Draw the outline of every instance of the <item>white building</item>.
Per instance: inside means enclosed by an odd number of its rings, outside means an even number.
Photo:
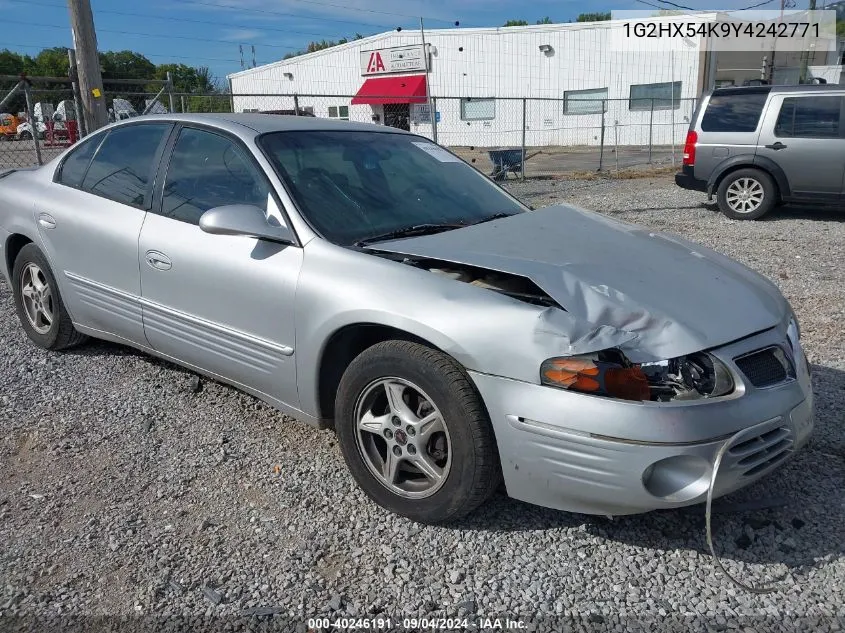
[[[294,111],[295,105],[317,116],[381,123],[405,128],[430,137],[435,136],[429,117],[429,98],[436,111],[436,139],[446,146],[521,146],[524,128],[526,146],[599,144],[603,133],[607,144],[669,144],[684,137],[697,95],[716,80],[716,65],[698,38],[625,38],[626,21],[615,21],[492,28],[467,28],[425,31],[425,54],[420,31],[388,32],[229,75],[235,111]],[[668,23],[713,20],[717,13],[652,18],[647,22]]]

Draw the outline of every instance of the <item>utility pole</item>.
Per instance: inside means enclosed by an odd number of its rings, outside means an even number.
[[[425,67],[425,81],[427,105],[430,117],[430,122],[432,129],[432,139],[436,144],[437,140],[437,128],[436,113],[433,108],[430,87],[429,74],[430,68],[428,50],[425,39],[425,35],[423,19],[424,18],[420,17],[420,29],[422,44],[422,51]]]
[[[72,31],[77,58],[77,72],[86,130],[90,133],[108,123],[108,116],[105,99],[92,12],[89,0],[68,0]]]
[[[799,85],[805,83],[807,79],[809,58],[810,54],[809,48],[807,47],[802,51],[800,65]],[[816,0],[809,0],[808,10],[811,12],[816,9]],[[805,46],[807,46],[806,39],[805,40]]]

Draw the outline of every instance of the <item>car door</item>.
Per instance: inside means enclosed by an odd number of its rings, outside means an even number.
[[[153,348],[163,354],[294,406],[298,404],[295,381],[293,304],[296,284],[303,258],[301,247],[251,237],[209,234],[199,228],[199,216],[212,207],[235,204],[257,205],[281,223],[285,221],[278,201],[265,175],[242,143],[215,130],[186,126],[179,130],[167,162],[159,172],[161,187],[153,210],[148,216],[139,235],[143,318],[146,337]]]
[[[173,126],[169,123],[146,123],[114,128],[86,139],[63,159],[52,182],[34,204],[39,234],[57,278],[68,311],[75,323],[95,330],[105,337],[145,345],[140,304],[140,277],[138,269],[138,238],[146,213],[152,201],[153,181],[167,136]]]
[[[814,92],[776,94],[771,98],[760,137],[757,156],[771,159],[782,169],[789,184],[792,197],[823,201],[838,199],[842,190],[843,176],[845,172],[845,128],[842,113],[845,101],[842,94],[831,94]]]

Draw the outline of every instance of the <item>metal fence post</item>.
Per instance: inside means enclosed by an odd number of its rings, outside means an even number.
[[[436,97],[431,97],[430,106],[430,119],[432,127],[432,139],[436,144],[438,141],[437,117],[436,115],[437,101]]]
[[[19,90],[21,90],[24,82],[20,80],[0,102],[0,111],[5,109],[7,103],[16,95]]]
[[[651,164],[652,160],[653,131],[653,125],[654,103],[654,98],[652,98],[651,101],[650,115],[649,128],[649,144],[648,159],[648,163]]]
[[[600,142],[600,147],[599,164],[598,171],[601,171],[603,167],[603,159],[605,140],[605,121],[606,101],[602,99],[601,127]]]
[[[169,100],[169,112],[172,113],[174,112],[174,108],[173,85],[171,73],[169,70],[166,74],[167,85],[167,89]]]
[[[187,109],[187,104],[185,95],[181,95],[180,99],[181,103],[181,112],[185,114],[188,110]]]
[[[522,98],[522,124],[521,147],[521,156],[522,160],[521,165],[521,177],[524,182],[525,178],[526,147],[526,114],[527,98]]]
[[[298,95],[294,94],[293,96],[294,106],[294,112],[295,116],[299,116],[299,108]]]
[[[69,77],[71,80],[76,119],[80,138],[87,136],[87,126],[82,108],[81,95],[78,84],[76,74],[77,75],[75,50],[68,48],[69,70]]]
[[[38,136],[38,129],[37,122],[34,115],[34,109],[29,84],[25,79],[22,81],[25,94],[27,107],[28,117],[30,121],[37,162],[39,166],[43,165]]]
[[[619,161],[618,138],[618,123],[619,125],[618,119],[614,119],[614,130],[615,162],[615,168],[618,175],[619,169]]]
[[[676,165],[675,164],[675,132],[674,125],[675,127],[674,112],[674,97],[673,99],[673,107],[671,111],[671,132],[672,154],[672,166]]]

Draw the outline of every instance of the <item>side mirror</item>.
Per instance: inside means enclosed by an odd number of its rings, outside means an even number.
[[[238,204],[216,207],[208,210],[200,217],[199,226],[206,233],[222,235],[238,235],[259,238],[292,245],[295,241],[292,231],[286,226],[277,223],[275,219],[268,219],[262,209],[253,205]]]

